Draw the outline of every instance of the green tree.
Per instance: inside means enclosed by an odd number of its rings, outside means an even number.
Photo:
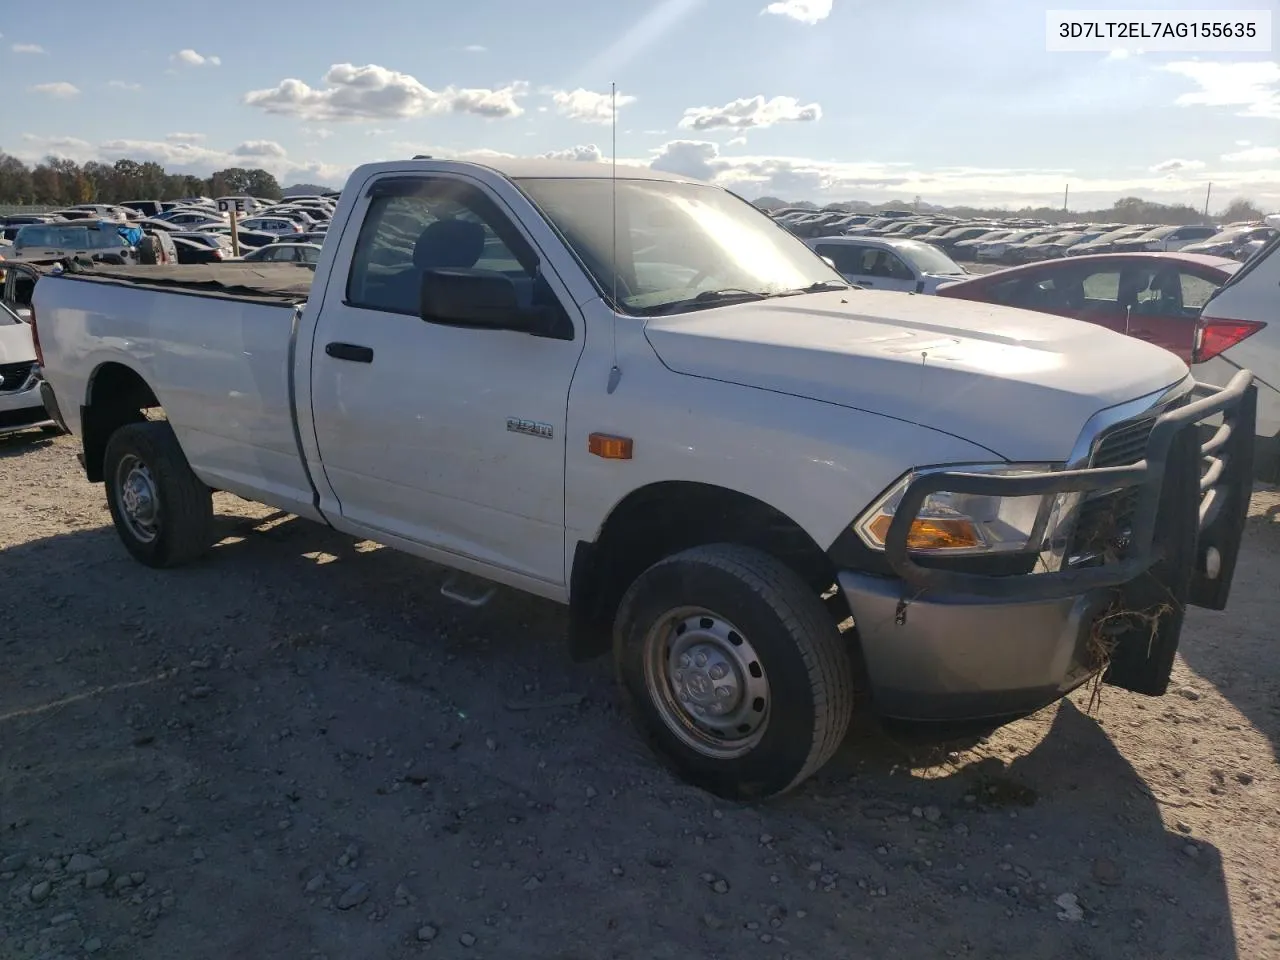
[[[1221,221],[1227,223],[1242,221],[1251,221],[1262,220],[1265,215],[1263,210],[1251,201],[1245,198],[1238,198],[1231,201],[1221,215]]]
[[[17,158],[0,152],[0,203],[18,204],[34,202],[34,192],[32,174],[29,168]]]

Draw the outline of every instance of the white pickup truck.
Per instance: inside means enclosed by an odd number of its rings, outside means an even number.
[[[1187,603],[1221,610],[1227,601],[1248,503],[1254,392],[1247,370],[1224,388],[1197,385],[1173,353],[1089,324],[967,301],[851,289],[818,255],[747,203],[714,186],[654,171],[538,160],[488,165],[422,159],[360,166],[343,191],[318,267],[102,267],[40,279],[33,296],[48,406],[81,441],[87,479],[102,482],[122,542],[139,561],[159,568],[195,560],[211,545],[211,490],[224,490],[454,568],[446,593],[478,605],[498,583],[567,604],[571,654],[613,653],[624,699],[659,753],[685,778],[725,797],[754,798],[783,792],[815,772],[838,748],[861,696],[885,718],[994,726],[1044,707],[1094,676],[1151,695],[1165,692]]]

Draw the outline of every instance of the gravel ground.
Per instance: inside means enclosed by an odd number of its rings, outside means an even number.
[[[110,528],[101,490],[80,477],[72,439],[0,439],[0,958],[245,958],[846,958],[871,956],[1008,958],[1280,958],[1280,785],[1274,749],[1280,732],[1280,657],[1274,637],[1280,496],[1259,492],[1230,611],[1190,614],[1173,693],[1156,701],[1106,688],[1091,714],[1087,692],[978,742],[938,749],[896,740],[864,721],[828,768],[794,794],[756,808],[728,805],[676,782],[654,764],[618,711],[609,664],[570,665],[561,647],[562,614],[551,605],[508,593],[476,612],[439,598],[440,569],[219,494],[222,542],[204,563],[160,573],[131,562]]]

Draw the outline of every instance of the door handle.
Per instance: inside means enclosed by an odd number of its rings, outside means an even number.
[[[340,342],[333,342],[326,345],[325,350],[326,354],[336,359],[365,363],[371,363],[374,355],[373,349],[366,346]]]

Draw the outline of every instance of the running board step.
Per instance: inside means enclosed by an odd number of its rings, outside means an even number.
[[[496,585],[478,578],[461,575],[451,575],[440,588],[440,594],[446,598],[469,607],[476,608],[483,607],[492,599],[496,592]]]

